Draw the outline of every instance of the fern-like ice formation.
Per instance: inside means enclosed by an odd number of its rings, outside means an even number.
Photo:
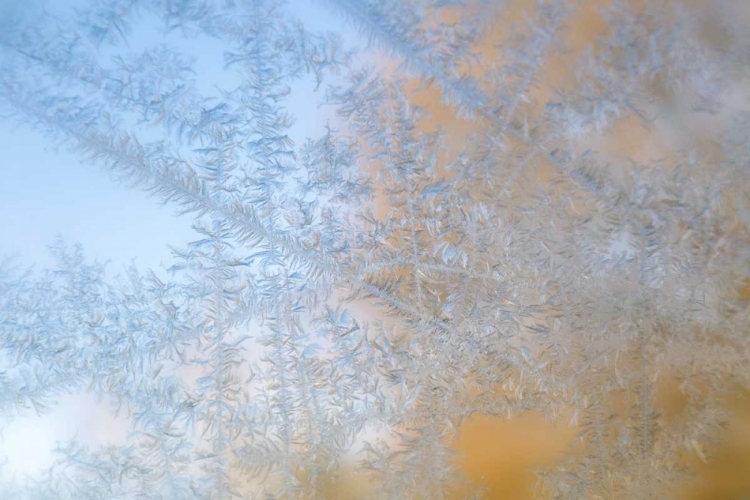
[[[24,275],[11,260],[0,267],[0,411],[4,420],[22,418],[26,409],[49,413],[61,395],[94,393],[132,423],[128,441],[90,449],[74,441],[60,446],[56,464],[38,477],[3,481],[0,493],[12,499],[145,499],[330,498],[336,485],[353,478],[368,485],[360,494],[369,498],[463,498],[483,492],[462,474],[451,442],[474,413],[509,419],[531,410],[578,424],[583,432],[568,457],[538,473],[540,498],[665,498],[689,477],[691,456],[708,460],[725,424],[724,394],[750,384],[750,332],[746,288],[750,266],[750,159],[746,83],[748,42],[729,0],[707,18],[697,2],[616,0],[595,5],[574,0],[499,1],[331,0],[288,6],[276,0],[91,0],[67,13],[6,11],[1,37],[0,101],[7,116],[18,118],[192,218],[197,240],[175,253],[169,280],[133,269],[116,282],[61,242],[53,250],[60,264],[54,270]],[[165,44],[134,50],[127,44],[138,25],[158,21],[165,37],[223,42],[225,69],[237,83],[206,96],[189,55]],[[316,88],[322,107],[337,114],[322,136],[294,145],[287,97],[300,80]],[[319,9],[356,28],[376,58],[357,55],[337,35],[314,33],[298,20],[306,9]],[[666,113],[713,124],[699,139],[683,145],[662,138]],[[631,130],[647,130],[661,148],[648,157],[611,147]],[[675,415],[663,416],[657,390],[677,380],[686,402]]]

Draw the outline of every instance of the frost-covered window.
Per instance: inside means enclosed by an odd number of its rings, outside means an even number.
[[[479,417],[511,421],[534,413],[576,434],[559,453],[533,464],[538,498],[677,498],[725,438],[731,393],[750,389],[750,214],[750,14],[744,1],[406,0],[79,0],[22,2],[1,0],[0,9],[1,204],[0,252],[20,254],[0,262],[0,497],[10,499],[149,499],[506,498],[492,479],[468,471],[459,442],[470,421]],[[21,238],[56,220],[47,241],[31,246]],[[136,261],[105,266],[106,248]],[[99,193],[102,210],[73,211]],[[131,237],[116,236],[121,216],[131,218]],[[154,240],[165,250],[158,258],[146,254]],[[128,189],[156,200],[147,209]]]

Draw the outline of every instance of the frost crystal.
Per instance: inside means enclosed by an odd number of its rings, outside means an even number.
[[[581,433],[567,456],[538,472],[540,498],[666,498],[689,478],[691,459],[709,460],[726,421],[725,393],[750,384],[750,322],[747,294],[750,264],[750,112],[747,107],[748,43],[737,2],[721,1],[709,17],[700,6],[669,0],[590,3],[567,0],[506,2],[425,0],[322,0],[310,5],[267,0],[89,0],[66,10],[4,8],[0,44],[0,104],[4,113],[40,131],[191,218],[197,239],[175,252],[168,278],[132,268],[116,281],[61,241],[53,249],[59,265],[45,272],[23,273],[12,260],[0,266],[0,418],[8,421],[50,411],[67,395],[93,394],[131,425],[126,441],[93,448],[76,441],[59,444],[55,465],[36,477],[0,476],[0,497],[18,499],[132,499],[333,498],[352,480],[364,484],[351,498],[466,498],[491,494],[465,475],[453,443],[463,424],[475,413],[505,419],[533,411],[580,426]],[[325,132],[295,143],[292,99],[300,88],[316,92]],[[222,43],[225,77],[212,94],[190,51],[209,43]],[[360,34],[364,52],[356,53],[343,36],[313,31],[304,18],[314,9]],[[684,405],[667,413],[658,391],[679,385]],[[156,24],[162,39],[147,47],[137,30]]]

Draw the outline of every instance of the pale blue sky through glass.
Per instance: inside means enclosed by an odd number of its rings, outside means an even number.
[[[13,119],[0,119],[0,256],[14,255],[19,265],[41,268],[56,265],[47,247],[54,244],[58,235],[68,244],[81,244],[88,259],[109,262],[107,275],[121,274],[132,261],[142,271],[152,269],[160,273],[173,262],[169,245],[180,247],[200,237],[191,229],[191,216],[177,217],[175,205],[164,205],[144,192],[117,182],[113,175],[100,166],[82,162],[79,156],[64,146],[58,148],[44,135]],[[127,430],[126,422],[115,422],[106,409],[99,409],[90,396],[63,397],[55,411],[39,418],[31,414],[0,428],[0,457],[6,473],[33,474],[50,465],[55,443],[75,437],[94,445],[97,440],[116,441],[122,438]],[[188,41],[176,34],[164,38],[152,25],[136,25],[127,50],[137,52],[164,42],[196,57],[195,69],[198,88],[206,94],[217,95],[216,86],[228,89],[239,83],[237,74],[223,69],[222,50],[227,48],[219,42],[203,37]],[[297,119],[289,134],[298,147],[307,138],[321,137],[327,121],[337,127],[331,107],[317,107],[324,94],[324,86],[314,93],[315,79],[311,76],[293,83],[291,96],[286,101],[287,111]],[[319,31],[335,31],[344,37],[344,47],[351,48],[358,41],[354,32],[317,2],[295,1],[292,10],[308,29]],[[69,0],[50,0],[47,7],[57,13],[69,13],[76,2]],[[0,15],[6,23],[17,4],[12,0],[0,0]],[[155,134],[144,139],[159,139],[159,130]],[[360,58],[354,66],[366,62]]]

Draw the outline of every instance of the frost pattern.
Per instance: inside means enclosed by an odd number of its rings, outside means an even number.
[[[39,477],[2,483],[3,497],[22,499],[138,499],[329,498],[336,484],[353,477],[368,483],[366,498],[467,498],[484,490],[463,476],[451,444],[465,420],[477,413],[508,419],[534,409],[555,420],[567,415],[582,431],[569,456],[538,472],[540,498],[664,498],[688,476],[691,456],[708,461],[727,419],[722,399],[728,391],[749,386],[750,346],[747,289],[750,266],[748,112],[719,99],[748,74],[743,26],[726,21],[721,44],[702,35],[708,21],[680,2],[616,0],[595,14],[603,27],[582,43],[574,28],[586,9],[577,1],[545,0],[524,3],[521,17],[514,2],[320,0],[316,7],[352,24],[368,43],[398,65],[394,71],[361,64],[335,33],[313,33],[294,17],[300,7],[275,1],[93,0],[66,15],[41,10],[5,23],[1,37],[0,101],[5,113],[35,128],[192,218],[197,240],[175,252],[169,280],[133,268],[117,281],[61,241],[53,249],[59,265],[48,271],[23,273],[11,260],[0,266],[0,413],[8,422],[32,411],[48,413],[63,394],[94,393],[132,421],[127,443],[90,449],[74,441],[59,446],[57,463]],[[694,117],[722,118],[703,143],[667,147],[657,161],[621,157],[602,147],[627,122],[646,129],[675,107]],[[225,66],[240,84],[202,95],[191,56],[165,44],[134,51],[128,43],[139,23],[158,21],[165,36],[221,40]],[[340,121],[299,146],[291,140],[288,96],[299,81],[308,82]],[[656,391],[676,380],[687,402],[677,415],[663,415]]]

